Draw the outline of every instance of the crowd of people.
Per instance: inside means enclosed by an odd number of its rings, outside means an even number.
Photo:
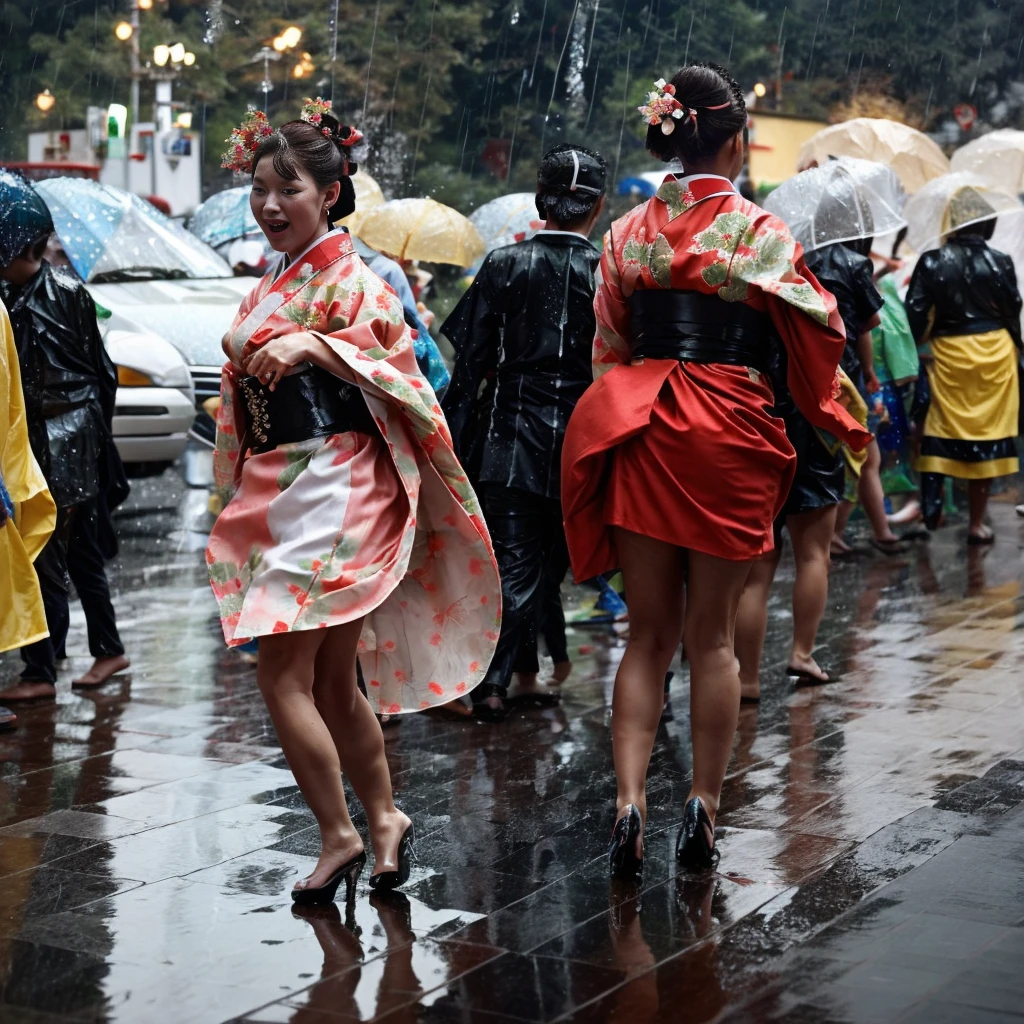
[[[976,219],[919,259],[903,305],[890,279],[877,284],[869,237],[804,251],[785,223],[736,191],[747,150],[747,113],[740,87],[723,67],[697,63],[656,84],[643,108],[649,154],[675,167],[652,198],[613,223],[600,250],[589,238],[603,213],[608,171],[600,154],[564,143],[542,157],[535,199],[543,227],[530,239],[492,251],[441,330],[455,350],[453,371],[424,364],[422,329],[388,279],[391,267],[361,258],[341,220],[354,212],[352,148],[362,137],[318,102],[275,130],[236,138],[231,160],[252,176],[252,212],[277,255],[227,331],[214,469],[222,506],[205,555],[228,645],[258,644],[257,679],[289,766],[320,827],[323,848],[314,870],[292,890],[298,903],[330,902],[343,881],[350,897],[368,855],[346,807],[343,772],[365,809],[375,866],[369,885],[386,890],[407,882],[414,853],[413,823],[394,803],[381,722],[401,713],[439,708],[499,724],[513,707],[549,707],[560,695],[538,681],[537,638],[543,637],[561,682],[571,669],[559,589],[567,572],[607,589],[609,574],[621,572],[629,616],[628,641],[615,678],[611,723],[617,806],[608,856],[610,876],[635,882],[643,875],[647,776],[671,665],[682,643],[689,666],[693,775],[676,849],[682,868],[699,872],[716,864],[715,821],[741,703],[758,701],[769,592],[787,533],[797,562],[789,675],[800,685],[826,685],[834,674],[815,660],[816,636],[827,606],[830,559],[849,554],[844,527],[859,500],[879,553],[903,551],[885,504],[881,421],[905,424],[887,455],[916,438],[923,522],[929,531],[941,525],[945,477],[969,481],[969,544],[992,543],[984,512],[990,480],[1016,472],[1021,301],[1010,259],[987,246],[993,220]],[[16,604],[2,613],[4,649],[24,643],[25,677],[0,700],[52,699],[67,628],[68,574],[85,607],[94,666],[75,685],[97,685],[126,666],[102,567],[111,550],[110,514],[126,492],[109,430],[115,379],[87,292],[42,261],[48,225],[36,224],[4,260],[2,415],[3,547]]]

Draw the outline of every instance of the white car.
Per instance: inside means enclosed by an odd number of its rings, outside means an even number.
[[[194,387],[188,368],[179,352],[167,340],[146,331],[116,315],[100,321],[106,350],[117,367],[118,381],[113,422],[114,440],[128,475],[136,477],[159,474],[183,454],[196,416]]]

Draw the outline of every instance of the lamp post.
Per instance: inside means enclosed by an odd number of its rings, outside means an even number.
[[[268,104],[268,95],[273,86],[270,76],[270,60],[278,61],[288,51],[292,50],[300,43],[303,33],[299,26],[291,25],[284,29],[278,36],[274,38],[270,46],[263,46],[254,57],[253,61],[262,60],[264,71],[263,80],[261,84],[264,97],[263,107],[265,111]]]

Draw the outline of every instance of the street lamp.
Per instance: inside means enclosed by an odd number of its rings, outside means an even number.
[[[169,55],[170,59],[173,64],[183,64],[186,50],[183,44],[179,42],[170,46],[169,51]]]
[[[117,39],[123,42],[127,41],[132,37],[134,30],[133,25],[125,21],[121,21],[114,27],[114,33]]]
[[[758,98],[764,98],[767,92],[765,84],[761,82],[757,82],[753,87],[754,94]]]
[[[55,103],[55,98],[48,88],[36,96],[35,100],[35,104],[40,111],[47,114],[53,107]]]
[[[165,44],[157,44],[153,50],[153,62],[159,67],[164,67],[168,62],[170,58],[170,47]]]

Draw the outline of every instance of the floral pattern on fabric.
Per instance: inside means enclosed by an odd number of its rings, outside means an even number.
[[[656,193],[655,198],[665,203],[668,208],[670,222],[689,210],[699,202],[692,190],[682,188],[674,178],[668,178],[659,188]]]
[[[484,676],[500,629],[500,585],[490,542],[475,494],[452,451],[447,428],[430,384],[420,375],[399,300],[353,251],[347,233],[331,233],[275,282],[268,274],[241,306],[228,338],[233,362],[224,368],[215,462],[216,483],[226,505],[210,537],[206,558],[227,641],[232,646],[266,634],[325,627],[364,618],[359,655],[371,703],[379,713],[393,714],[433,706],[470,691]],[[306,330],[323,341],[340,361],[338,375],[359,385],[380,435],[346,433],[285,445],[259,455],[242,450],[244,429],[236,386],[240,365],[253,349],[279,335]]]

